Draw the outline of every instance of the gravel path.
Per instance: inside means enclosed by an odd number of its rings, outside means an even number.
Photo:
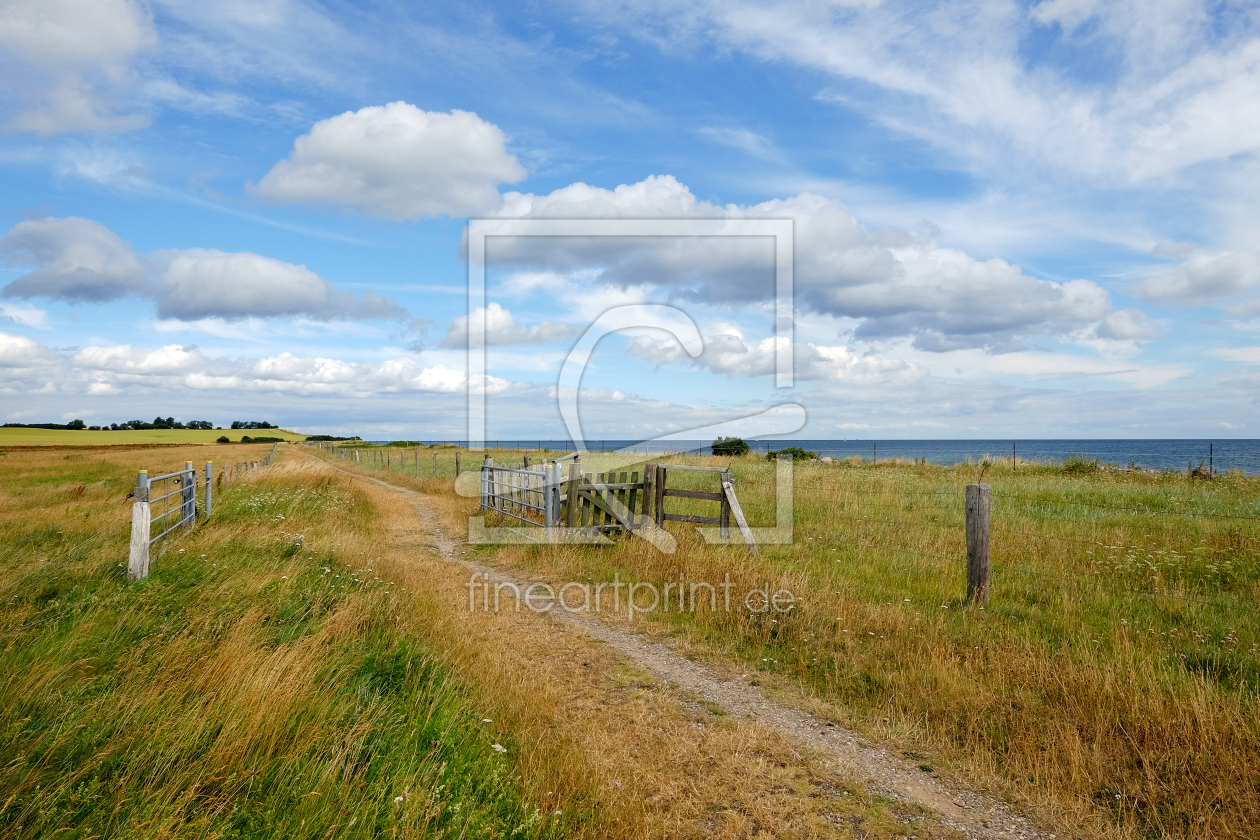
[[[556,608],[547,614],[553,619],[581,629],[624,654],[631,661],[684,694],[715,704],[728,714],[757,720],[822,759],[825,765],[842,776],[865,780],[869,791],[936,811],[942,825],[979,840],[1027,840],[1057,836],[1037,829],[1030,821],[1010,811],[1006,806],[974,791],[953,787],[921,770],[916,762],[864,744],[855,732],[771,699],[757,687],[740,679],[724,680],[703,665],[683,657],[664,645],[650,642],[638,635],[613,628],[589,614]],[[369,477],[344,472],[411,497],[413,508],[441,555],[494,582],[513,583],[523,590],[532,582],[462,558],[459,548],[463,541],[443,532],[423,494]]]

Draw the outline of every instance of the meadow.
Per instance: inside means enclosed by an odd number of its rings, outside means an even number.
[[[215,513],[183,537],[158,544],[147,580],[125,578],[131,490],[137,468],[161,473],[202,458],[205,447],[42,449],[0,453],[0,755],[0,836],[284,838],[348,837],[646,838],[836,837],[857,825],[868,839],[902,837],[912,825],[920,838],[956,838],[927,815],[866,791],[861,780],[839,777],[772,731],[684,698],[601,643],[525,612],[468,612],[467,570],[436,553],[430,529],[458,534],[467,501],[449,494],[450,478],[417,477],[395,469],[389,483],[436,494],[414,498],[353,476],[382,474],[364,466],[320,463],[313,448],[282,448],[273,466],[241,474],[215,495]],[[261,460],[271,445],[220,447],[219,464]],[[442,464],[453,468],[454,450],[443,450]]]
[[[238,429],[210,430],[164,429],[113,431],[95,430],[55,430],[20,428],[0,428],[0,448],[60,446],[65,447],[94,447],[128,445],[167,445],[214,444],[219,436],[226,436],[238,444],[243,436],[280,438],[292,441],[304,440],[307,436],[279,429],[244,430]],[[212,459],[207,456],[201,460]]]
[[[610,546],[482,546],[477,553],[486,561],[549,582],[620,579],[653,582],[734,579],[737,592],[764,585],[791,590],[802,600],[789,615],[697,610],[636,616],[636,629],[668,638],[701,659],[756,673],[762,684],[908,755],[922,755],[929,769],[973,780],[1066,831],[1111,837],[1248,837],[1260,823],[1260,646],[1260,479],[1236,474],[1204,478],[1106,469],[1089,462],[1013,465],[1008,461],[943,467],[923,463],[800,462],[795,466],[793,544],[763,546],[759,558],[741,546],[707,545],[690,525],[668,523],[680,542],[676,554],[660,554],[638,538]],[[991,600],[983,609],[965,602],[964,486],[982,477],[993,487]],[[760,458],[688,458],[663,459],[678,463],[730,465],[741,502],[753,526],[774,525],[774,467]],[[713,490],[704,474],[674,472],[669,485]],[[439,454],[440,479],[427,481],[450,494],[450,452]],[[670,498],[670,512],[710,514],[704,503]],[[496,463],[518,462],[524,452],[494,452]],[[431,455],[422,450],[422,478],[431,468]],[[475,512],[477,500],[460,499],[465,512]],[[584,468],[599,472],[597,455]]]
[[[409,631],[411,615],[395,582],[378,579],[365,560],[377,514],[372,500],[343,480],[278,468],[252,473],[216,499],[216,515],[155,559],[151,577],[132,583],[125,574],[129,490],[139,467],[161,472],[201,456],[204,447],[182,449],[7,452],[0,456],[0,673],[0,835],[10,838],[68,837],[559,837],[581,832],[581,811],[544,815],[522,790],[511,740],[498,751],[483,712],[447,666]],[[222,460],[257,460],[272,447],[222,446]]]

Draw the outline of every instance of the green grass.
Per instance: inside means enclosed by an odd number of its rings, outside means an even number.
[[[258,437],[263,436],[298,441],[305,439],[305,435],[277,429],[253,430],[193,430],[165,429],[114,431],[29,429],[21,428],[0,428],[0,448],[36,446],[96,446],[173,444],[214,444],[218,437],[226,435],[234,442],[239,442],[242,436]]]
[[[788,614],[757,614],[745,609],[649,614],[658,627],[833,704],[844,720],[881,738],[929,747],[957,770],[992,780],[1010,793],[1132,836],[1212,837],[1260,823],[1260,617],[1260,479],[1231,475],[1207,482],[1181,474],[1151,475],[1047,464],[985,469],[984,480],[992,485],[992,599],[984,610],[967,604],[964,487],[979,477],[982,465],[823,464],[797,462],[792,545],[765,545],[757,558],[741,546],[706,545],[691,526],[669,523],[680,544],[675,555],[658,554],[639,539],[608,547],[504,548],[499,560],[555,581],[592,580],[720,581],[729,573],[740,596],[755,587],[788,588],[803,601]],[[731,465],[740,502],[754,527],[775,524],[773,466],[762,459],[674,458],[678,462]],[[714,491],[712,474],[672,472],[669,486]],[[715,515],[716,503],[670,498],[670,512]]]
[[[47,504],[41,512],[31,483],[49,485],[57,468],[34,467],[5,479],[5,521],[25,517],[25,542],[0,554],[0,830],[4,838],[71,837],[563,837],[578,825],[579,815],[543,816],[524,796],[513,760],[518,746],[488,727],[461,682],[407,630],[409,596],[367,572],[363,560],[378,518],[369,501],[345,482],[311,481],[300,474],[257,477],[220,495],[215,518],[155,559],[150,578],[136,583],[125,579],[126,529],[121,519],[105,538],[76,551],[73,540],[56,537],[64,508]],[[110,486],[133,476],[124,466],[97,465],[91,479]],[[61,485],[79,481],[62,470]]]

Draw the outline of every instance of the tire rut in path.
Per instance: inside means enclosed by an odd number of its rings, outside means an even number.
[[[751,718],[821,758],[826,768],[840,775],[864,780],[871,792],[924,807],[936,813],[942,825],[979,840],[1026,840],[1055,838],[999,802],[977,792],[954,786],[926,774],[917,764],[897,756],[888,750],[864,745],[857,733],[769,698],[759,688],[740,680],[724,680],[701,664],[677,654],[665,646],[611,627],[591,615],[557,608],[544,615],[588,632],[679,692],[716,704],[729,714]],[[440,555],[486,577],[494,583],[512,583],[524,590],[532,582],[462,558],[456,548],[462,543],[443,532],[424,494],[370,477],[360,476],[330,464],[333,469],[409,497],[417,517],[431,537]]]

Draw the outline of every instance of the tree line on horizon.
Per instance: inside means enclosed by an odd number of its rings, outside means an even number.
[[[220,429],[210,421],[196,420],[181,422],[172,417],[163,418],[159,415],[151,422],[139,420],[129,420],[122,423],[112,423],[108,425],[86,425],[82,419],[76,419],[66,424],[50,423],[4,423],[2,428],[32,428],[50,430],[144,430],[167,429],[211,430]],[[230,429],[275,429],[280,428],[267,421],[232,421]]]

